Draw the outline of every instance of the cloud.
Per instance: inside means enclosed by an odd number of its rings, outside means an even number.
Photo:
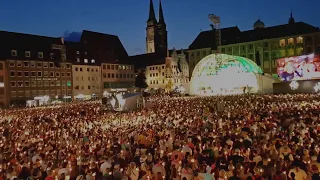
[[[66,41],[77,42],[79,42],[81,38],[82,33],[80,32],[79,32],[71,31],[73,32],[65,31],[63,36]]]

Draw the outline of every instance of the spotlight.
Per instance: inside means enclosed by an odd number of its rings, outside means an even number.
[[[314,85],[313,89],[314,87],[315,92],[319,92],[320,90],[320,82],[318,82]]]
[[[292,81],[289,85],[292,91],[293,90],[297,90],[299,86],[299,83],[296,81]]]

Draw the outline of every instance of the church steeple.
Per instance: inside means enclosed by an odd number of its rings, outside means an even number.
[[[161,23],[165,24],[164,17],[163,13],[162,4],[161,0],[160,0],[159,11],[159,23]]]
[[[295,24],[295,19],[294,19],[292,14],[292,10],[291,9],[290,17],[288,23],[289,24]]]
[[[146,22],[150,23],[154,23],[154,25],[157,21],[155,16],[154,5],[153,7],[153,2],[154,1],[150,0],[149,15],[148,21]]]
[[[147,22],[147,26],[146,30],[147,32],[146,43],[147,49],[147,53],[152,53],[157,52],[166,54],[165,53],[166,49],[167,50],[168,45],[167,39],[167,35],[166,24],[165,24],[162,6],[162,4],[160,0],[159,13],[159,22],[157,22],[154,9],[153,2],[154,1],[150,0],[149,17]]]

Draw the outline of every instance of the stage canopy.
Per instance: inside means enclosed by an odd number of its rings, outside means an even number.
[[[193,72],[190,85],[191,85],[191,94],[200,95],[230,94],[241,94],[245,92],[257,93],[259,89],[259,84],[258,80],[259,75],[263,74],[262,70],[256,63],[251,60],[247,58],[236,56],[229,55],[225,54],[212,54],[203,58],[196,66]]]

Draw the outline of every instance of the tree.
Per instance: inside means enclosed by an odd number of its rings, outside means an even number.
[[[146,77],[144,72],[142,70],[137,76],[135,80],[135,87],[139,88],[140,89],[144,89],[148,87],[148,84],[146,82]]]
[[[167,92],[171,92],[173,88],[174,85],[171,79],[170,78],[166,85],[166,88]]]

